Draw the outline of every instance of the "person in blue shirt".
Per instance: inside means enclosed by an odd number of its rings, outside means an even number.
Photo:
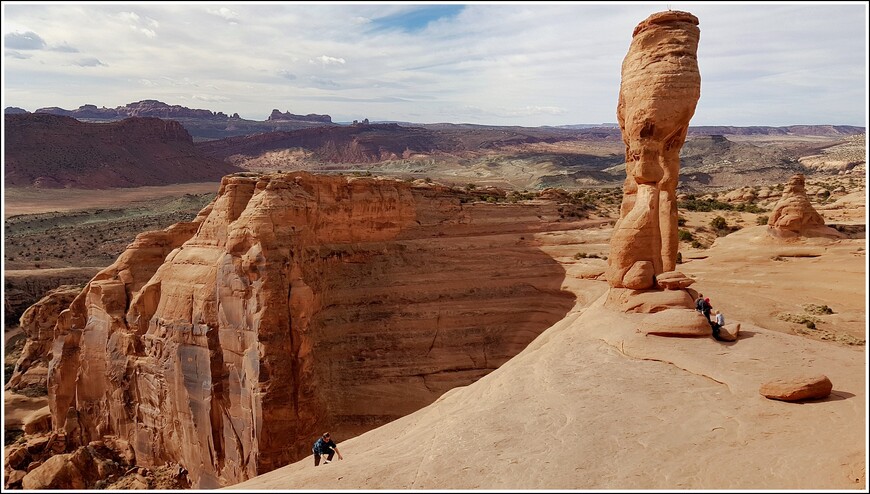
[[[331,440],[330,433],[326,431],[314,444],[312,450],[314,457],[315,466],[319,465],[321,460],[321,456],[327,456],[325,463],[329,463],[332,459],[334,454],[338,455],[339,460],[343,460],[343,458],[337,447],[336,443]]]

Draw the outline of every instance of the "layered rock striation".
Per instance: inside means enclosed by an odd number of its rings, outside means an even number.
[[[806,193],[805,178],[803,174],[796,174],[789,179],[784,189],[782,196],[775,206],[768,220],[768,233],[772,236],[779,238],[816,237],[843,238],[843,234],[836,230],[826,226],[823,218],[813,207]]]
[[[528,205],[465,203],[461,193],[441,187],[395,181],[293,173],[258,176],[247,174],[224,177],[217,199],[192,222],[140,235],[114,264],[97,275],[58,320],[49,372],[50,405],[55,429],[62,429],[73,415],[83,442],[113,435],[131,443],[139,465],[150,466],[173,462],[184,466],[194,487],[209,488],[239,482],[310,454],[310,443],[325,429],[341,440],[402,416],[435,401],[447,389],[471,383],[512,357],[571,308],[575,298],[560,289],[565,270],[535,246],[533,232],[577,226],[559,223],[555,203]]]
[[[690,13],[677,11],[654,13],[635,28],[629,50],[623,62],[617,114],[626,148],[626,177],[620,217],[614,228],[608,265],[607,278],[612,287],[638,290],[654,288],[656,275],[674,270],[678,248],[676,188],[679,174],[679,155],[700,95],[700,76],[697,63],[697,49],[699,38],[698,19]]]

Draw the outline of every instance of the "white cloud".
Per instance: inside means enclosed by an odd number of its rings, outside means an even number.
[[[65,43],[50,47],[49,50],[66,53],[78,53],[79,51],[78,49]]]
[[[134,31],[144,35],[149,38],[154,38],[157,34],[155,29],[159,27],[159,22],[149,17],[143,18],[134,12],[125,12],[127,11],[118,13],[118,18],[127,23],[128,28]]]
[[[15,32],[4,35],[5,47],[19,50],[39,50],[44,48],[46,44],[42,37],[31,31],[21,33]]]
[[[230,9],[226,7],[222,7],[218,9],[207,9],[208,13],[222,18],[232,24],[235,24],[239,22],[239,14]]]
[[[5,89],[9,105],[23,107],[77,107],[86,102],[111,107],[150,98],[172,101],[193,94],[224,97],[210,109],[261,119],[277,106],[289,106],[297,113],[331,113],[336,121],[365,117],[381,120],[452,121],[525,125],[615,122],[621,64],[629,46],[633,28],[648,15],[666,6],[647,4],[467,4],[460,14],[437,21],[420,30],[379,30],[371,20],[411,12],[416,5],[386,4],[220,4],[204,6],[184,4],[30,4],[4,5]],[[693,12],[700,20],[701,37],[698,54],[702,80],[701,99],[692,124],[783,125],[791,123],[865,124],[866,118],[866,8],[862,5],[672,4],[671,8]],[[71,64],[70,51],[78,49],[75,59],[101,69],[85,71]],[[244,30],[227,25],[244,19]],[[16,48],[7,42],[11,39],[31,48]],[[13,33],[37,36],[8,38]]]
[[[204,101],[209,102],[225,102],[230,100],[226,96],[213,95],[199,94],[195,94],[191,96],[192,99]]]
[[[4,52],[4,56],[6,57],[18,59],[28,59],[32,57],[32,55],[28,54],[23,54],[17,51],[11,50],[7,50]]]
[[[323,55],[319,56],[309,60],[309,63],[314,64],[320,63],[324,66],[338,64],[345,64],[346,60],[343,58],[339,58]]]
[[[106,64],[102,62],[98,59],[94,57],[88,57],[77,60],[73,64],[83,67],[87,67],[106,66]]]

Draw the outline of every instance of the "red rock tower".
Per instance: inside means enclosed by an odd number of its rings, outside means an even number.
[[[634,28],[632,43],[623,62],[617,115],[626,149],[626,178],[620,218],[615,225],[608,262],[607,278],[612,287],[639,290],[653,288],[655,275],[674,270],[678,248],[676,188],[679,174],[679,153],[685,140],[689,124],[700,95],[700,76],[697,63],[697,50],[699,38],[698,18],[688,12],[667,11],[653,14]]]

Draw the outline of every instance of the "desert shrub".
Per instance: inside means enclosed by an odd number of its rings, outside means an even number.
[[[769,220],[769,216],[765,215],[760,215],[756,217],[756,225],[763,226],[763,225],[767,225]]]
[[[678,237],[680,241],[683,241],[690,242],[694,240],[692,233],[686,230],[678,230]]]
[[[817,322],[818,323],[822,321],[815,316],[802,314],[781,313],[777,315],[778,319],[788,322],[796,323],[810,327],[808,323],[812,323],[814,329]]]
[[[15,364],[10,363],[6,363],[5,365],[4,363],[4,385],[8,383],[14,371]]]
[[[745,212],[758,214],[768,211],[752,203],[739,203],[732,208],[732,210],[740,212]]]
[[[757,213],[767,212],[766,210],[759,207],[753,203],[739,203],[735,205],[709,198],[704,200],[700,200],[692,198],[688,198],[684,201],[678,201],[678,207],[691,211],[696,211],[709,212],[718,210]]]
[[[703,249],[707,248],[697,240],[693,240],[690,245],[694,248]]]
[[[680,217],[678,217],[677,224],[679,226],[685,226],[687,222],[686,218]]]
[[[823,315],[834,314],[833,310],[827,305],[805,304],[801,307],[805,310],[804,311],[811,314]]]
[[[578,252],[572,257],[576,260],[587,258],[603,258],[597,254],[593,253]]]
[[[722,216],[717,216],[710,222],[710,226],[716,230],[724,230],[728,228],[727,221]]]
[[[4,446],[8,446],[14,443],[21,437],[24,435],[24,431],[20,429],[5,429],[4,440]]]
[[[476,184],[471,183],[467,183],[465,187],[466,190],[469,191],[473,190],[476,188]]]
[[[807,321],[805,324],[808,329],[816,329],[816,327],[815,323],[811,321]]]

